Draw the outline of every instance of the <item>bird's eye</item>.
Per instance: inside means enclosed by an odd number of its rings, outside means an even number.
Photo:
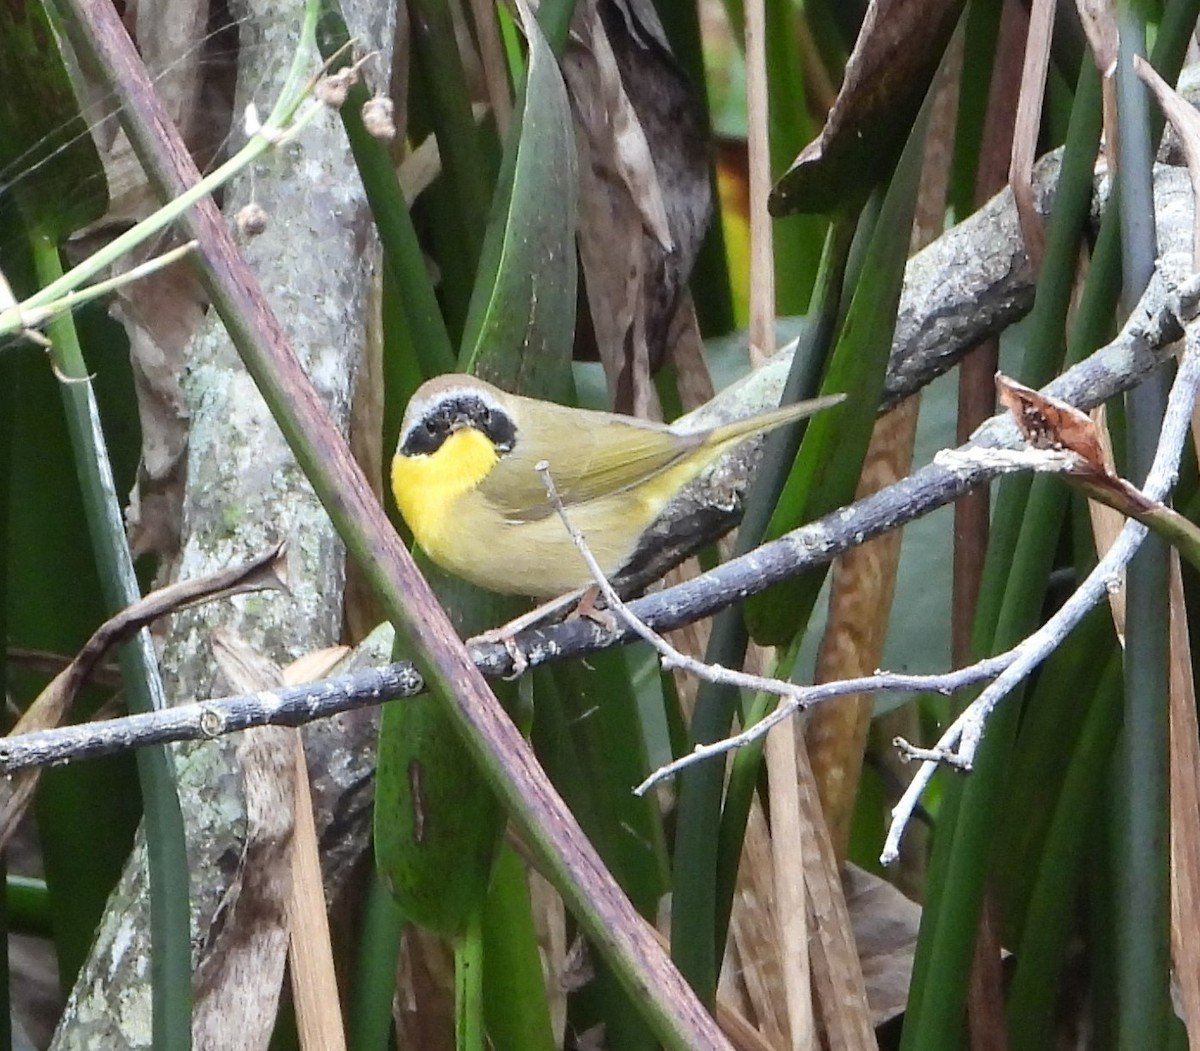
[[[431,435],[435,434],[437,432],[437,428],[433,420],[427,419],[423,425],[426,432]]]

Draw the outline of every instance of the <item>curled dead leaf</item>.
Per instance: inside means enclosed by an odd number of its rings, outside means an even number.
[[[773,214],[830,212],[858,196],[864,199],[875,184],[889,173],[912,127],[964,5],[962,0],[872,0],[847,65],[841,89],[820,135],[803,150],[772,192],[769,205]]]
[[[77,693],[103,659],[114,648],[160,617],[215,598],[286,586],[284,545],[277,545],[249,563],[207,577],[182,581],[151,593],[139,602],[121,611],[100,626],[68,666],[61,670],[20,717],[10,736],[46,729],[59,725],[69,710]],[[0,784],[0,850],[7,843],[31,799],[40,771],[30,770],[10,777]]]
[[[581,0],[576,9],[563,69],[575,120],[580,182],[579,247],[595,343],[616,403],[624,411],[643,416],[656,403],[650,376],[658,368],[669,344],[668,334],[713,210],[707,158],[698,109],[686,77],[676,64],[652,5],[645,1]]]
[[[1091,473],[1115,476],[1104,455],[1102,444],[1094,422],[1088,415],[1065,402],[1045,395],[999,373],[996,382],[999,402],[1011,412],[1025,440],[1037,449],[1064,449],[1077,454]]]

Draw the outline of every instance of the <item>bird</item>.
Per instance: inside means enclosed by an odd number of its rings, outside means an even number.
[[[390,478],[395,501],[414,538],[433,562],[455,575],[492,592],[544,599],[592,585],[592,576],[550,497],[541,470],[548,470],[569,521],[578,530],[607,578],[617,574],[637,552],[639,541],[677,493],[719,457],[749,437],[798,420],[843,400],[840,394],[782,407],[708,429],[694,430],[607,412],[577,408],[513,394],[469,374],[445,374],[426,381],[413,393],[404,414]]]

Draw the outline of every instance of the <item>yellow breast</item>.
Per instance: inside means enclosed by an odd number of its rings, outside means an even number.
[[[418,543],[436,560],[457,533],[460,542],[469,542],[470,523],[456,520],[456,505],[482,481],[493,468],[498,458],[495,448],[487,437],[470,428],[454,432],[433,454],[412,456],[397,455],[392,462],[391,478],[393,493],[402,514]]]

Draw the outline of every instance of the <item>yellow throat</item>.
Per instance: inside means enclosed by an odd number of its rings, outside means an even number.
[[[391,474],[392,490],[398,506],[418,543],[431,555],[442,550],[442,541],[453,527],[455,502],[476,487],[496,465],[498,455],[491,440],[477,430],[465,428],[452,434],[432,454],[409,456],[397,454],[393,460]]]

